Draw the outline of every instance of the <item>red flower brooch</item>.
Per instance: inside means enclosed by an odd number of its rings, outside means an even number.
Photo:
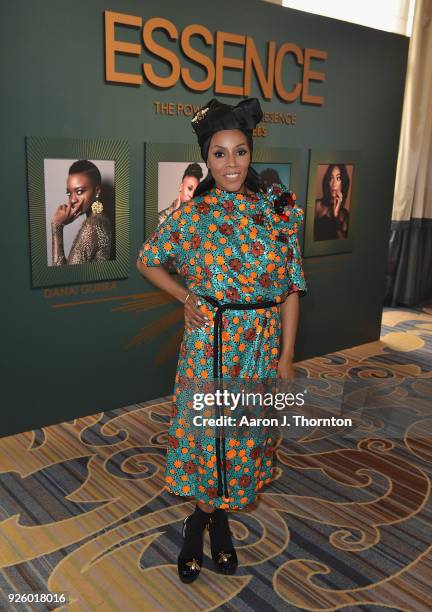
[[[289,213],[295,205],[297,199],[295,193],[286,189],[282,184],[273,184],[268,191],[269,194],[272,198],[274,206],[275,211],[285,222],[290,220]]]

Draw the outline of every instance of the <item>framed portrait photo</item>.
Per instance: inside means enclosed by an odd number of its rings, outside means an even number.
[[[192,199],[196,188],[201,180],[207,173],[206,165],[202,160],[198,145],[191,145],[160,143],[147,143],[145,147],[145,216],[145,237],[150,236],[158,225],[170,214],[182,204]]]
[[[123,278],[127,277],[129,263],[128,224],[129,219],[128,184],[128,153],[127,144],[121,141],[85,140],[28,137],[26,141],[28,180],[32,281],[33,288]]]
[[[306,229],[304,251],[305,257],[343,253],[351,252],[355,233],[355,226],[358,176],[359,168],[358,153],[347,151],[310,151],[310,158],[306,218]]]
[[[262,187],[265,190],[275,183],[281,183],[289,189],[295,192],[297,191],[297,177],[300,153],[298,149],[293,149],[274,147],[262,148],[255,146],[253,153],[253,159],[251,165],[259,174]]]

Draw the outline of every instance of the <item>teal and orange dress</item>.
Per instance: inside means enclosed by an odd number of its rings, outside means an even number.
[[[306,287],[297,235],[303,221],[303,210],[295,204],[282,212],[275,204],[277,200],[275,192],[246,195],[227,192],[214,188],[210,192],[183,204],[163,222],[141,248],[139,258],[146,266],[158,266],[172,261],[190,291],[202,297],[201,311],[210,319],[207,327],[185,331],[181,345],[175,382],[172,418],[168,434],[168,447],[166,469],[166,489],[175,494],[194,498],[219,508],[240,509],[252,503],[262,487],[272,479],[274,441],[264,428],[251,427],[246,436],[236,434],[233,427],[215,436],[214,429],[201,427],[199,435],[191,423],[195,412],[191,402],[191,388],[198,383],[223,380],[228,387],[230,381],[257,381],[276,378],[281,338],[280,305],[291,292],[306,293]]]

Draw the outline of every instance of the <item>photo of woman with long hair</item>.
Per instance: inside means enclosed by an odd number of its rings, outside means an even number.
[[[351,182],[346,164],[329,164],[322,179],[322,196],[316,199],[315,203],[314,226],[314,241],[319,241],[345,239],[348,237],[349,215],[349,190]],[[316,171],[320,172],[320,165]]]

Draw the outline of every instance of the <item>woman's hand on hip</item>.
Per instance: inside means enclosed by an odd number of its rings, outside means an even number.
[[[208,324],[209,320],[208,319],[199,308],[202,303],[202,301],[199,297],[192,293],[189,293],[189,296],[185,302],[184,307],[185,329],[189,331],[196,328],[200,328]]]

